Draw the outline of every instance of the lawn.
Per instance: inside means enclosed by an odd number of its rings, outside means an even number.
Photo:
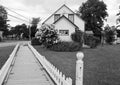
[[[9,57],[9,56],[12,52],[15,46],[9,46],[5,47],[0,47],[0,70],[1,68],[5,63]]]
[[[120,45],[106,45],[104,46],[99,46],[98,48],[94,49],[83,49],[84,55],[85,53],[84,62],[84,85],[120,85]],[[76,52],[58,52],[50,51],[44,48],[42,48],[39,46],[35,46],[35,47],[42,55],[46,56],[46,58],[58,68],[67,76],[71,77],[72,78],[74,83],[75,83],[75,68],[76,56]]]

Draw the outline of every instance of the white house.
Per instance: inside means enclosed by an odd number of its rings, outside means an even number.
[[[65,41],[72,41],[71,36],[71,34],[75,32],[75,30],[79,30],[78,29],[82,31],[84,31],[84,21],[77,15],[75,14],[77,13],[73,12],[69,7],[68,8],[65,4],[63,5],[49,17],[41,24],[54,24],[55,25],[55,29],[59,30],[58,31],[59,36],[60,40]]]

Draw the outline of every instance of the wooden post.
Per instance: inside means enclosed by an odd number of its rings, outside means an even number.
[[[81,52],[79,52],[75,55],[77,56],[76,67],[76,85],[83,85],[83,63],[84,65],[82,58],[83,60],[84,54]]]

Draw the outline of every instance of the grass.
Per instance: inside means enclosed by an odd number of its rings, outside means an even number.
[[[9,57],[9,56],[12,52],[15,46],[9,46],[5,47],[0,47],[0,70],[5,63]]]
[[[102,47],[100,45],[98,48],[94,49],[83,49],[84,55],[85,53],[84,62],[84,85],[120,85],[120,45],[106,45]],[[74,80],[73,81],[75,85],[75,72],[76,52],[56,52],[41,48],[40,46],[35,46],[35,47],[42,55],[46,56],[46,58],[65,74],[65,75],[70,77]]]

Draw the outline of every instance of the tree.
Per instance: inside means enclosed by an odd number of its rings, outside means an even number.
[[[3,31],[3,34],[4,36],[7,35],[8,31],[7,26],[7,20],[8,22],[7,17],[7,12],[3,6],[0,6],[0,31]]]
[[[37,32],[37,27],[38,23],[42,20],[39,18],[33,18],[31,23],[32,25],[30,29],[31,31],[31,37],[35,37],[35,33]]]
[[[16,26],[11,28],[10,32],[13,36],[14,35],[20,39],[21,38],[29,38],[29,29],[28,29],[26,24],[21,24],[23,25],[16,25]]]
[[[78,13],[79,13],[81,18],[85,21],[85,30],[92,30],[95,36],[101,36],[101,34],[102,28],[101,28],[103,25],[103,20],[105,20],[105,19],[108,15],[107,10],[106,12],[107,8],[105,7],[107,7],[105,3],[103,1],[97,0],[88,0],[84,3],[81,4],[83,5],[79,7],[79,9]]]

